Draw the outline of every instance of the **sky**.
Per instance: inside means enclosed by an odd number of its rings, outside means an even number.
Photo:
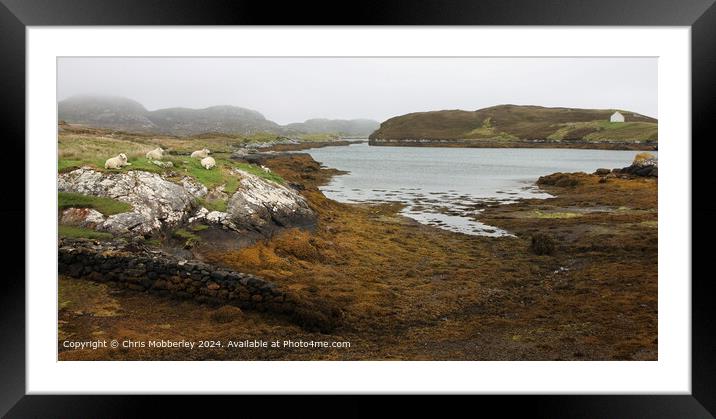
[[[362,58],[146,58],[58,57],[58,101],[79,94],[116,95],[136,100],[150,110],[169,107],[200,108],[217,105],[234,105],[259,111],[267,118],[281,124],[303,121],[310,118],[369,118],[381,122],[391,117],[413,112],[449,109],[473,110],[500,104],[534,105],[600,109],[617,108],[657,117],[657,58],[651,58]]]

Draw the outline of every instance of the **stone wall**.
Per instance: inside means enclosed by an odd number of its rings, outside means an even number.
[[[279,289],[275,284],[253,275],[221,269],[199,261],[181,259],[157,250],[149,249],[137,243],[125,242],[102,242],[83,239],[72,239],[60,238],[58,245],[58,270],[59,274],[101,282],[106,282],[122,287],[138,291],[194,300],[200,303],[234,305],[242,308],[284,314],[301,326],[310,330],[329,331],[337,326],[336,311],[324,306],[317,306],[309,301],[302,301]]]

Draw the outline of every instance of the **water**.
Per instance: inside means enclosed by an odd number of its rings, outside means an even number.
[[[522,198],[547,198],[551,196],[535,186],[534,182],[541,176],[557,172],[593,172],[598,168],[613,168],[629,166],[638,151],[562,149],[498,149],[419,147],[372,147],[365,143],[346,146],[325,147],[307,150],[315,160],[326,166],[350,172],[344,175],[336,176],[322,190],[327,197],[341,202],[358,203],[400,202],[406,204],[403,214],[420,222],[460,233],[490,236],[511,235],[506,231],[482,223],[476,220],[485,204],[514,202]]]

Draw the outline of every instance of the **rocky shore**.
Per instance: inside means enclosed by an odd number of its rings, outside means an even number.
[[[555,198],[526,200],[512,204],[487,206],[478,220],[515,233],[513,238],[490,238],[458,234],[414,222],[399,214],[399,204],[362,205],[344,204],[326,199],[318,188],[338,171],[323,168],[304,153],[280,153],[249,158],[281,175],[292,192],[300,195],[316,218],[314,229],[285,228],[245,246],[230,249],[202,246],[192,249],[193,257],[222,271],[254,276],[275,285],[275,289],[311,305],[332,327],[319,334],[295,321],[286,321],[281,313],[248,309],[231,322],[216,322],[220,312],[207,303],[179,304],[154,292],[112,291],[61,278],[60,333],[86,339],[97,333],[135,339],[230,339],[240,336],[249,339],[307,339],[351,341],[350,349],[277,351],[259,349],[243,352],[220,349],[191,353],[178,350],[100,351],[61,351],[60,359],[178,359],[378,360],[657,360],[657,165],[645,166],[591,174],[571,173],[545,177],[538,184]],[[113,308],[105,317],[86,315],[98,306]],[[92,304],[81,305],[92,295]]]

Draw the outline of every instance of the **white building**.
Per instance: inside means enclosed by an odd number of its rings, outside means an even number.
[[[624,122],[625,120],[624,116],[619,112],[617,110],[615,113],[611,115],[610,120],[610,122]]]

